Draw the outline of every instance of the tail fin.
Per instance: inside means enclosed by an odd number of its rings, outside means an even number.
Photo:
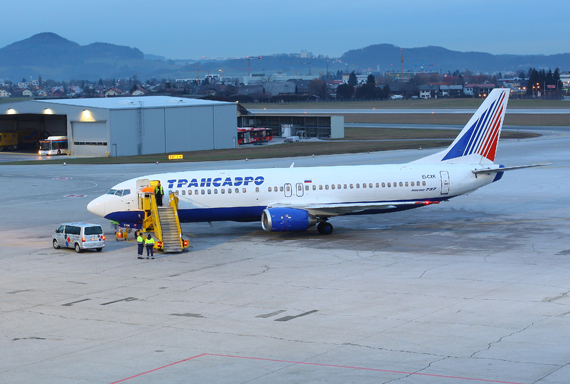
[[[497,146],[506,110],[510,90],[506,89],[494,89],[488,96],[451,145],[445,150],[430,156],[414,161],[414,163],[427,163],[440,162],[470,164],[490,164],[494,163]]]

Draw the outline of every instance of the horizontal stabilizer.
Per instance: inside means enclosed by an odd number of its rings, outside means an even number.
[[[548,166],[553,164],[551,163],[538,163],[540,164],[524,165],[507,167],[493,168],[486,168],[473,170],[472,172],[477,175],[478,174],[488,174],[501,172],[506,171],[522,169],[526,168],[539,167]]]

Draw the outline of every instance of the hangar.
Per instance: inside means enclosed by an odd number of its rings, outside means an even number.
[[[50,135],[68,135],[70,155],[87,156],[127,156],[188,151],[231,148],[236,147],[237,137],[237,103],[163,96],[147,96],[145,97],[84,99],[61,99],[35,100],[2,104],[0,108],[0,132],[16,132],[23,133],[37,141]]]

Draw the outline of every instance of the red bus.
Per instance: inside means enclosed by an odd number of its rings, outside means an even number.
[[[267,142],[271,141],[273,137],[271,128],[259,128],[250,127],[246,128],[237,128],[238,134],[238,144],[261,143]]]

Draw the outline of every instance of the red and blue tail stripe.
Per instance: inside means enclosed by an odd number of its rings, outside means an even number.
[[[494,162],[499,137],[502,125],[507,98],[507,92],[501,92],[500,96],[495,100],[484,110],[480,111],[474,116],[475,120],[468,129],[463,131],[442,160],[443,161],[476,154]]]

